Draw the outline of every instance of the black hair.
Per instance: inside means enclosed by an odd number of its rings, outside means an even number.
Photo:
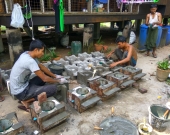
[[[46,46],[45,45],[41,40],[37,39],[35,40],[34,40],[30,43],[29,50],[32,51],[37,48],[38,49],[44,49],[42,48]]]
[[[126,42],[126,38],[123,36],[118,36],[116,40],[116,43],[122,42]]]
[[[150,8],[157,8],[157,4],[152,4],[151,3]]]

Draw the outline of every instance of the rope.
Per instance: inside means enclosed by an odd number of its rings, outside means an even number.
[[[31,7],[30,0],[28,0],[28,2],[30,9],[31,17],[32,31],[32,40],[35,40],[34,35],[33,23],[32,16]],[[28,7],[27,5],[27,1],[25,1],[26,5],[26,14],[28,14],[27,10],[28,12],[27,8],[28,10],[27,6]],[[27,18],[26,19],[27,23],[29,28],[31,29]]]

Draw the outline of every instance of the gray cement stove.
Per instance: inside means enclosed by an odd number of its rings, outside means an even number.
[[[101,100],[97,95],[97,92],[88,87],[84,86],[80,86],[73,89],[74,90],[69,90],[68,93],[68,103],[79,112],[81,113],[82,112],[95,105]]]
[[[108,99],[113,96],[116,92],[120,90],[120,88],[116,87],[116,83],[109,81],[103,78],[98,78],[100,79],[96,79],[94,80],[89,82],[90,86],[90,88],[91,88],[96,91],[97,91],[98,96],[99,96],[101,97],[103,101]]]
[[[5,118],[1,119],[0,120],[0,135],[17,135],[24,132],[24,126],[18,121],[17,114],[15,112],[11,112],[13,113],[9,113],[8,116],[7,114]]]
[[[108,80],[115,82],[117,87],[121,88],[125,88],[129,86],[133,86],[131,85],[136,81],[132,80],[131,80],[129,75],[126,75],[120,72],[117,72],[107,75],[106,79],[107,77],[107,81]]]
[[[142,73],[142,69],[133,67],[131,66],[127,66],[122,68],[122,73],[130,76],[130,79],[136,80],[135,81],[140,79],[146,75],[145,73]]]
[[[45,106],[41,106],[42,112],[41,110],[40,113],[36,113],[35,109],[34,108],[34,104],[30,105],[31,117],[33,121],[33,119],[35,120],[36,118],[36,123],[37,123],[39,128],[41,131],[42,132],[46,131],[51,128],[66,120],[69,116],[69,113],[65,111],[65,106],[59,102],[54,98],[53,97],[49,97],[47,100],[47,101],[54,102],[54,107],[51,107],[50,104],[46,104]],[[46,108],[46,110],[42,109],[42,108]]]
[[[81,71],[83,72],[78,72],[77,81],[78,83],[82,85],[89,86],[89,82],[94,80],[98,78],[100,78],[100,76],[94,76],[92,79],[93,72],[91,71]]]

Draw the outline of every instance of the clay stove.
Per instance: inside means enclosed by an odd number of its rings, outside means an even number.
[[[127,66],[122,68],[122,73],[130,76],[130,78],[136,81],[137,80],[141,79],[141,78],[147,74],[143,73],[142,74],[142,69],[133,67],[131,66]]]
[[[100,78],[100,76],[94,76],[92,79],[93,72],[91,71],[81,71],[83,72],[78,72],[77,78],[77,82],[82,85],[89,86],[89,82],[94,80],[98,78]]]
[[[107,75],[106,79],[107,77],[107,81],[108,80],[116,83],[116,86],[120,88],[125,88],[132,85],[135,81],[134,80],[130,80],[130,76],[128,75],[126,75],[120,72],[115,72],[115,73]]]
[[[42,132],[43,132],[53,127],[67,119],[69,117],[69,113],[65,111],[65,106],[59,102],[54,98],[53,97],[49,97],[46,102],[42,104],[41,107],[41,111],[38,113],[37,114],[34,108],[34,104],[30,105],[30,108],[32,120],[35,120],[37,124],[41,131]]]
[[[99,96],[103,99],[101,100],[105,100],[113,96],[116,92],[120,90],[120,88],[116,87],[116,83],[109,81],[103,78],[99,78],[99,79],[94,80],[90,82],[89,81],[90,87],[91,88],[96,91],[97,91],[98,96]]]
[[[1,119],[0,120],[0,135],[16,135],[24,132],[24,127],[19,121],[18,123],[18,119],[17,116],[15,112],[11,112],[13,113],[9,113],[8,116],[7,114],[5,118]]]
[[[94,68],[98,71],[96,71],[96,75],[100,76],[104,78],[106,78],[106,76],[112,73],[113,73],[113,72],[109,70],[109,67],[97,66],[91,69],[93,72]]]
[[[93,106],[99,101],[100,101],[100,99],[97,95],[97,92],[88,87],[84,86],[85,87],[80,86],[73,89],[74,90],[69,90],[68,93],[68,103],[79,112],[81,113],[82,112]]]

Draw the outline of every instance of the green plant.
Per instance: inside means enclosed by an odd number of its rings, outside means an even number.
[[[168,60],[162,60],[164,61],[159,61],[158,64],[158,68],[163,70],[167,70],[170,69],[170,65]]]
[[[71,55],[73,54],[70,52],[68,52],[69,57]]]
[[[102,34],[96,43],[99,44],[104,44],[104,42],[102,40],[101,42]]]
[[[49,48],[50,55],[52,59],[57,57],[58,56],[56,52],[55,53],[55,49],[51,49],[51,51]]]

